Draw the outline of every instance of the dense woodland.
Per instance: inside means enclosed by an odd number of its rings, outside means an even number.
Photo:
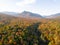
[[[10,16],[6,18],[5,16],[2,17],[0,16],[0,45],[60,45],[60,24],[59,24],[60,22],[58,20],[55,20],[53,19],[52,21],[51,19],[25,19],[25,18],[16,18],[16,17],[11,17]],[[9,17],[10,17],[10,18]]]

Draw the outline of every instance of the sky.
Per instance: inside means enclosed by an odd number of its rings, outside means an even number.
[[[42,16],[46,16],[57,13],[60,13],[60,0],[0,0],[0,12],[8,11],[9,12],[14,12],[21,13],[23,11],[29,11],[35,13],[41,14]]]

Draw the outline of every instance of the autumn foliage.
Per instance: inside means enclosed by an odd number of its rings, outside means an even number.
[[[60,23],[59,25],[60,22],[55,20],[41,19],[32,19],[18,18],[14,17],[14,20],[13,18],[7,19],[5,17],[5,20],[0,20],[0,45],[60,45]]]

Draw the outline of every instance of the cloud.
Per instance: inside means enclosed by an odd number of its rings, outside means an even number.
[[[9,5],[7,4],[0,4],[0,8],[2,5],[2,7],[7,6]]]
[[[35,0],[23,0],[21,1],[16,3],[17,6],[24,7],[30,4],[33,4],[37,1]]]

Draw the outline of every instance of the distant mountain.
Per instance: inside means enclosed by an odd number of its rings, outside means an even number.
[[[53,19],[51,20],[55,19],[53,20],[59,20],[60,22],[60,13],[49,15],[51,16],[42,16],[39,14],[33,13],[28,11],[24,11],[21,13],[9,12],[0,12],[0,22],[6,22],[12,20],[17,19],[21,20],[19,19],[26,19],[31,20],[29,19],[34,20],[39,20],[37,21],[44,20],[48,20]]]
[[[0,12],[3,14],[14,16],[18,17],[29,18],[41,18],[43,17],[39,14],[34,13],[27,11],[23,11],[22,13],[10,12]]]
[[[7,24],[9,23],[7,22],[11,22],[9,21],[16,19],[17,17],[11,15],[3,14],[5,13],[0,13],[0,23]]]
[[[0,12],[4,14],[15,16],[18,16],[19,14],[20,13],[12,12]]]
[[[0,15],[10,15],[7,17],[12,16],[25,18],[45,18],[43,19],[47,18],[52,19],[59,18],[60,20],[60,13],[53,14],[49,16],[42,16],[39,14],[33,13],[28,11],[24,11],[20,13],[12,12],[0,12]]]
[[[42,16],[39,14],[34,13],[27,11],[23,11],[22,13],[10,12],[0,12],[1,17],[3,15],[7,15],[5,16],[10,17],[11,16],[12,17],[13,16],[18,17],[22,18],[20,17],[25,18],[39,18],[37,19],[42,18],[46,19],[44,18],[54,19],[60,19],[60,13],[53,14],[49,16]],[[8,16],[8,15],[9,15],[9,16]]]
[[[60,13],[55,13],[57,14],[53,14],[49,16],[45,16],[45,18],[54,18],[52,19],[56,18],[60,18]]]
[[[9,12],[0,12],[0,22],[9,21],[9,20],[20,19],[22,18],[25,19],[27,18],[28,20],[31,19],[38,19],[42,18],[42,16],[38,14],[26,11],[24,11],[21,13]]]
[[[26,11],[24,11],[18,15],[21,17],[28,18],[41,18],[43,17],[39,14],[34,13]]]

